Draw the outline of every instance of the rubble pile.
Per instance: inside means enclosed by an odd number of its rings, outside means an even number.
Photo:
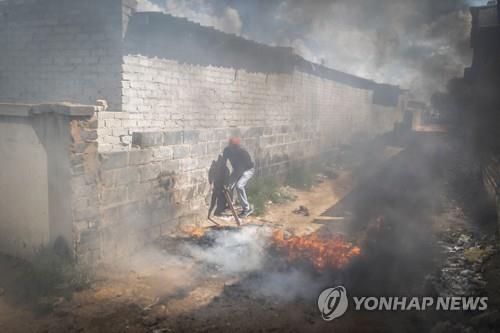
[[[434,283],[435,288],[440,296],[472,296],[484,294],[484,290],[486,283],[482,274],[482,268],[485,261],[493,254],[497,251],[493,237],[483,236],[479,238],[473,234],[464,230],[457,230],[444,233],[438,243],[445,258],[442,266]]]

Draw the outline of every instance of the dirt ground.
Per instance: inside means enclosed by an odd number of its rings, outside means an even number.
[[[197,260],[184,260],[182,255],[171,255],[170,249],[187,240],[197,243],[192,237],[181,238],[176,241],[166,240],[123,262],[98,267],[96,279],[90,287],[58,300],[50,314],[37,315],[32,304],[18,296],[22,293],[22,277],[26,269],[23,263],[7,257],[0,257],[0,332],[306,332],[424,332],[455,332],[475,328],[466,321],[458,327],[454,324],[464,320],[430,313],[400,312],[376,312],[372,313],[348,311],[339,321],[327,322],[322,320],[316,304],[318,293],[326,287],[331,287],[340,282],[348,286],[353,294],[397,294],[410,295],[429,292],[424,285],[429,276],[440,276],[440,268],[446,260],[437,245],[443,235],[460,235],[468,230],[482,235],[495,233],[490,225],[477,228],[473,214],[468,215],[466,204],[448,194],[450,172],[448,149],[439,150],[433,137],[430,142],[426,141],[403,147],[382,146],[377,148],[375,159],[368,155],[353,168],[339,170],[337,179],[324,179],[310,191],[287,190],[297,198],[293,201],[272,206],[264,216],[247,218],[244,224],[257,230],[284,229],[290,234],[301,235],[327,230],[344,234],[362,246],[363,256],[345,273],[329,272],[317,273],[298,264],[279,268],[271,253],[265,255],[268,261],[254,271],[221,273],[217,265],[202,264]],[[493,310],[499,305],[500,259],[495,254],[481,266],[487,283],[485,290],[490,297]],[[299,271],[312,284],[304,286],[305,294],[294,290],[294,278]],[[308,207],[309,216],[292,213],[301,206]],[[232,256],[229,260],[251,262],[253,258]],[[267,271],[273,271],[278,280],[270,284]],[[383,230],[372,227],[376,221],[383,221]],[[480,323],[480,330],[490,332],[488,324]],[[230,219],[218,221],[227,226],[234,225]],[[472,318],[478,314],[465,314]],[[207,220],[206,229],[212,225]]]

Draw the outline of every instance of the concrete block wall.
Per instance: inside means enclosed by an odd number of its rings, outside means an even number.
[[[285,174],[291,165],[326,153],[341,144],[349,143],[356,136],[372,137],[392,130],[399,108],[376,106],[372,103],[373,91],[351,86],[298,71],[288,74],[249,73],[243,70],[184,64],[172,60],[126,55],[123,66],[123,112],[101,112],[97,113],[99,153],[102,163],[98,190],[101,216],[100,237],[110,237],[102,244],[115,244],[114,249],[102,252],[108,254],[125,255],[145,242],[151,241],[183,226],[201,223],[205,219],[209,194],[208,171],[212,161],[222,152],[230,136],[239,135],[255,160],[259,174]]]
[[[99,167],[97,149],[97,118],[93,117],[97,108],[93,106],[62,104],[47,104],[39,105],[0,103],[0,149],[3,157],[0,161],[0,220],[0,252],[30,258],[43,246],[49,245],[62,236],[69,246],[77,248],[78,241],[84,225],[87,229],[93,220],[95,225],[99,219],[97,181]]]
[[[50,239],[50,222],[48,189],[49,183],[47,165],[47,154],[41,138],[39,137],[32,118],[0,115],[0,153],[2,157],[0,161],[0,252],[22,257],[27,257],[33,254],[39,247],[48,243]]]
[[[259,127],[232,129],[169,130],[153,132],[136,132],[132,139],[137,146],[129,150],[99,153],[101,163],[98,181],[99,223],[95,229],[88,229],[92,239],[102,239],[101,244],[109,249],[97,251],[102,254],[102,258],[117,256],[125,256],[144,244],[185,226],[197,225],[205,220],[209,195],[208,168],[226,144],[228,136],[237,134],[242,135],[246,144],[255,156],[264,156],[256,161],[259,169],[277,174],[287,172],[290,160],[287,149],[293,144],[283,144],[283,138],[289,135],[289,126]],[[297,154],[303,154],[310,145],[310,134],[296,139],[301,140],[294,143]],[[266,147],[268,152],[265,156],[254,153],[259,146]]]
[[[100,174],[101,164],[98,153],[97,132],[97,114],[94,113],[90,116],[77,118],[73,118],[69,123],[70,139],[67,143],[70,148],[69,153],[71,176],[70,184],[71,192],[72,230],[74,252],[77,259],[80,263],[91,265],[102,260],[103,245],[101,236],[99,231],[101,227],[100,200]]]
[[[290,74],[249,73],[244,70],[237,70],[226,68],[180,64],[177,61],[128,55],[124,57],[123,74],[123,112],[119,114],[102,114],[99,130],[100,144],[101,151],[127,150],[130,146],[133,132],[158,131],[172,129],[274,127],[283,125],[307,127],[309,131],[317,133],[321,126],[323,133],[330,133],[322,140],[329,144],[348,140],[352,134],[366,131],[371,118],[372,102],[372,90],[357,88],[297,71]]]
[[[78,103],[95,104],[96,99],[106,99],[111,106],[117,109],[121,107],[121,58],[124,12],[129,1],[115,0],[87,0],[83,1],[65,0],[10,0],[0,4],[0,101],[7,102],[35,103],[68,101]]]

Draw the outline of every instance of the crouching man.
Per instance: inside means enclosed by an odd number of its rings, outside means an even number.
[[[245,149],[241,147],[241,139],[238,137],[230,137],[229,144],[223,151],[223,157],[226,162],[229,159],[233,170],[230,179],[232,188],[235,188],[238,196],[239,202],[243,210],[239,215],[240,219],[249,216],[253,211],[248,201],[245,187],[254,174],[254,163],[249,154]]]

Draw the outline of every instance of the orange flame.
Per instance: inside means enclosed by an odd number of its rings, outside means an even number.
[[[300,237],[296,236],[285,239],[283,230],[278,230],[273,233],[273,237],[275,244],[278,249],[286,251],[288,254],[287,260],[292,261],[305,258],[312,262],[316,269],[323,270],[327,267],[331,267],[340,269],[349,263],[352,257],[360,255],[361,249],[346,241],[339,235],[334,236],[330,239],[320,239],[316,233]]]
[[[186,229],[183,231],[191,237],[197,238],[201,238],[205,235],[206,231],[204,228],[199,227],[196,227],[192,228]]]

